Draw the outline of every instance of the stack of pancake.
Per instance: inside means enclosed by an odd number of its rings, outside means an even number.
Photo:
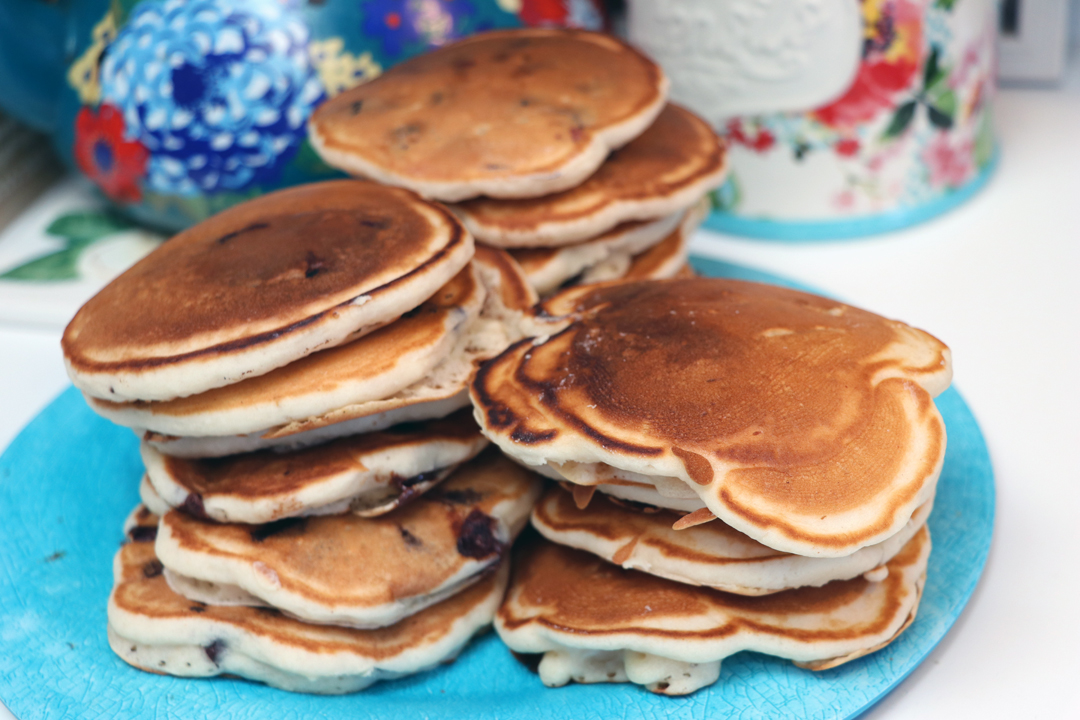
[[[62,342],[69,373],[95,411],[140,433],[146,474],[114,570],[116,583],[109,604],[109,638],[114,651],[137,668],[184,676],[239,675],[290,690],[343,693],[433,666],[453,656],[492,619],[506,582],[505,554],[541,490],[538,478],[490,449],[470,416],[466,386],[477,361],[494,356],[520,335],[516,323],[537,298],[510,257],[490,248],[474,253],[473,240],[454,215],[408,191],[344,179],[282,191],[232,208],[173,238],[91,299],[67,327]]]
[[[722,659],[743,649],[772,654],[815,670],[832,667],[885,646],[913,620],[921,593],[930,544],[926,523],[944,456],[946,431],[932,399],[952,381],[948,347],[925,332],[834,301],[787,289],[731,280],[692,278],[649,282],[621,282],[565,289],[537,306],[532,334],[483,366],[470,387],[482,431],[507,454],[563,484],[549,489],[532,513],[532,524],[543,537],[524,544],[515,558],[509,591],[496,619],[496,629],[515,654],[540,654],[539,673],[545,684],[630,681],[664,694],[685,694],[717,680]]]
[[[687,272],[688,239],[707,213],[706,194],[722,182],[726,171],[725,148],[709,125],[684,108],[666,103],[668,82],[661,69],[637,51],[610,36],[573,30],[525,29],[474,36],[398,65],[373,81],[340,94],[317,109],[310,120],[310,138],[325,162],[352,174],[411,189],[425,197],[448,203],[477,241],[510,250],[537,291],[544,295],[564,286],[620,278],[664,278]]]

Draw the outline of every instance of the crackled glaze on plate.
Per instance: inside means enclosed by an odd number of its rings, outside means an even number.
[[[380,684],[357,695],[334,697],[295,695],[237,680],[189,680],[145,674],[126,665],[107,648],[105,607],[111,584],[111,560],[122,537],[122,521],[135,501],[142,472],[135,435],[94,415],[71,388],[45,409],[15,440],[0,460],[0,697],[19,720],[46,718],[126,718],[200,717],[242,720],[298,720],[306,717],[387,719],[434,717],[515,720],[656,716],[827,719],[854,717],[868,708],[911,672],[944,636],[964,607],[982,571],[990,544],[994,510],[993,472],[981,430],[958,391],[950,389],[936,399],[949,431],[948,449],[930,524],[934,542],[925,594],[915,623],[895,642],[880,652],[826,672],[813,673],[767,656],[743,652],[725,661],[717,684],[685,698],[662,698],[628,685],[574,685],[552,691],[515,660],[491,632],[466,649],[456,662],[419,676]],[[770,275],[724,263],[694,259],[699,273],[799,286]]]

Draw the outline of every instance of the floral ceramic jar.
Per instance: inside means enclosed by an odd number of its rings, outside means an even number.
[[[192,224],[227,206],[286,185],[326,178],[335,174],[318,159],[306,139],[306,122],[314,108],[328,97],[373,78],[397,62],[453,40],[482,30],[529,25],[560,25],[598,29],[604,26],[600,0],[74,0],[58,6],[37,0],[4,0],[0,15],[0,104],[14,115],[52,134],[58,151],[128,214],[150,224],[174,230]]]
[[[714,211],[705,226],[733,234],[793,240],[847,237],[901,228],[944,212],[971,196],[986,181],[996,158],[990,106],[994,88],[995,0],[674,0],[668,3],[630,0],[628,24],[631,39],[656,57],[672,77],[672,96],[706,116],[728,138],[732,171],[726,184],[714,194]],[[691,30],[699,40],[679,43],[674,38]],[[711,48],[705,38],[726,38],[724,45]]]

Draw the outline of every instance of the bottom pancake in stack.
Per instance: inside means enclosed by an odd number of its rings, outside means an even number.
[[[143,505],[133,513],[125,530],[130,541],[122,547],[114,566],[115,584],[108,608],[110,644],[122,659],[143,670],[190,677],[229,674],[296,691],[334,693],[357,691],[377,681],[419,672],[456,656],[472,636],[490,623],[505,589],[508,547],[525,523],[540,490],[540,479],[491,450],[464,464],[436,488],[389,513],[370,519],[351,514],[288,518],[267,524],[218,523],[172,508],[159,517]],[[153,505],[163,505],[150,488],[146,494]]]
[[[922,525],[902,549],[881,567],[863,577],[751,597],[676,582],[634,570],[626,570],[585,552],[541,540],[525,544],[516,555],[509,590],[495,620],[497,633],[514,652],[521,655],[542,654],[537,668],[543,683],[559,687],[569,682],[634,682],[658,694],[679,695],[693,692],[718,680],[722,659],[745,649],[786,658],[814,671],[831,668],[884,647],[902,632],[914,618],[921,595],[930,548],[929,531]]]

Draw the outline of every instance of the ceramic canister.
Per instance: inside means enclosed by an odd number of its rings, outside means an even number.
[[[733,234],[793,240],[849,237],[900,228],[939,214],[971,196],[987,179],[996,157],[991,115],[993,93],[996,5],[992,0],[630,0],[627,23],[630,39],[658,59],[672,78],[672,99],[696,110],[714,124],[728,140],[732,170],[726,184],[715,193],[708,227]]]
[[[316,106],[327,98],[374,77],[404,59],[479,31],[509,27],[548,25],[601,29],[605,23],[601,0],[66,0],[60,4],[41,0],[1,0],[0,5],[0,105],[20,119],[50,134],[62,157],[85,174],[127,214],[143,222],[168,229],[181,229],[233,204],[281,187],[337,175],[319,160],[306,139],[306,121]]]

